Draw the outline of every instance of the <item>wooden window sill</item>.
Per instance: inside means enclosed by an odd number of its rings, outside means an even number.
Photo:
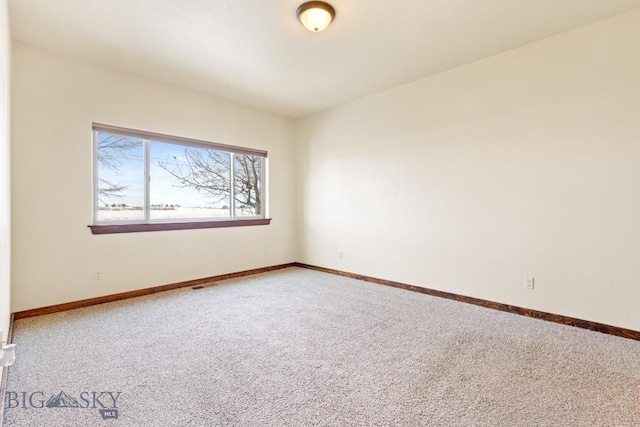
[[[187,230],[211,228],[236,227],[247,226],[270,225],[271,218],[265,219],[243,219],[225,220],[198,222],[153,223],[129,224],[97,225],[88,225],[93,235],[100,234],[131,233],[138,232],[166,231],[175,230]]]

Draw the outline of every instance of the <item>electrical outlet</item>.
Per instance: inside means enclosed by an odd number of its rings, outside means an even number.
[[[338,252],[338,257],[339,259],[343,259],[344,255],[342,250],[341,250],[339,251]]]
[[[524,288],[526,289],[533,290],[534,288],[534,277],[532,276],[525,276],[524,284]]]
[[[101,280],[103,277],[103,271],[99,269],[94,271],[94,280]]]

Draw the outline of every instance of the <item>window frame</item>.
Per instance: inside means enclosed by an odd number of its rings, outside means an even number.
[[[92,200],[93,207],[92,214],[92,223],[89,227],[93,234],[104,234],[170,230],[213,228],[258,225],[268,225],[271,220],[267,215],[268,209],[268,155],[267,151],[234,146],[195,139],[142,131],[96,123],[92,123],[92,167],[93,171]],[[212,149],[230,154],[230,204],[229,208],[230,216],[226,217],[208,217],[151,219],[150,145],[152,141],[157,142],[203,149]],[[98,171],[98,136],[100,132],[143,139],[143,168],[144,194],[143,219],[125,220],[98,220],[99,203],[98,198],[98,184],[99,180]],[[262,202],[262,211],[260,215],[242,216],[237,216],[235,196],[236,179],[234,173],[236,155],[245,155],[258,156],[262,158],[260,175]]]

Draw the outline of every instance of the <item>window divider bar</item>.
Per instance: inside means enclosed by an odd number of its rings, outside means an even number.
[[[235,208],[235,153],[231,153],[230,156],[230,211],[231,219],[235,219],[236,215]]]
[[[150,141],[144,138],[143,143],[144,172],[144,195],[145,199],[144,204],[144,211],[145,223],[150,221],[150,161]]]

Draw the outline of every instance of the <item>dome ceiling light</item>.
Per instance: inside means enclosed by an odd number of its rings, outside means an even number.
[[[321,1],[311,1],[301,4],[297,10],[297,18],[307,29],[313,32],[318,32],[322,31],[328,27],[335,17],[335,9],[330,5]]]

